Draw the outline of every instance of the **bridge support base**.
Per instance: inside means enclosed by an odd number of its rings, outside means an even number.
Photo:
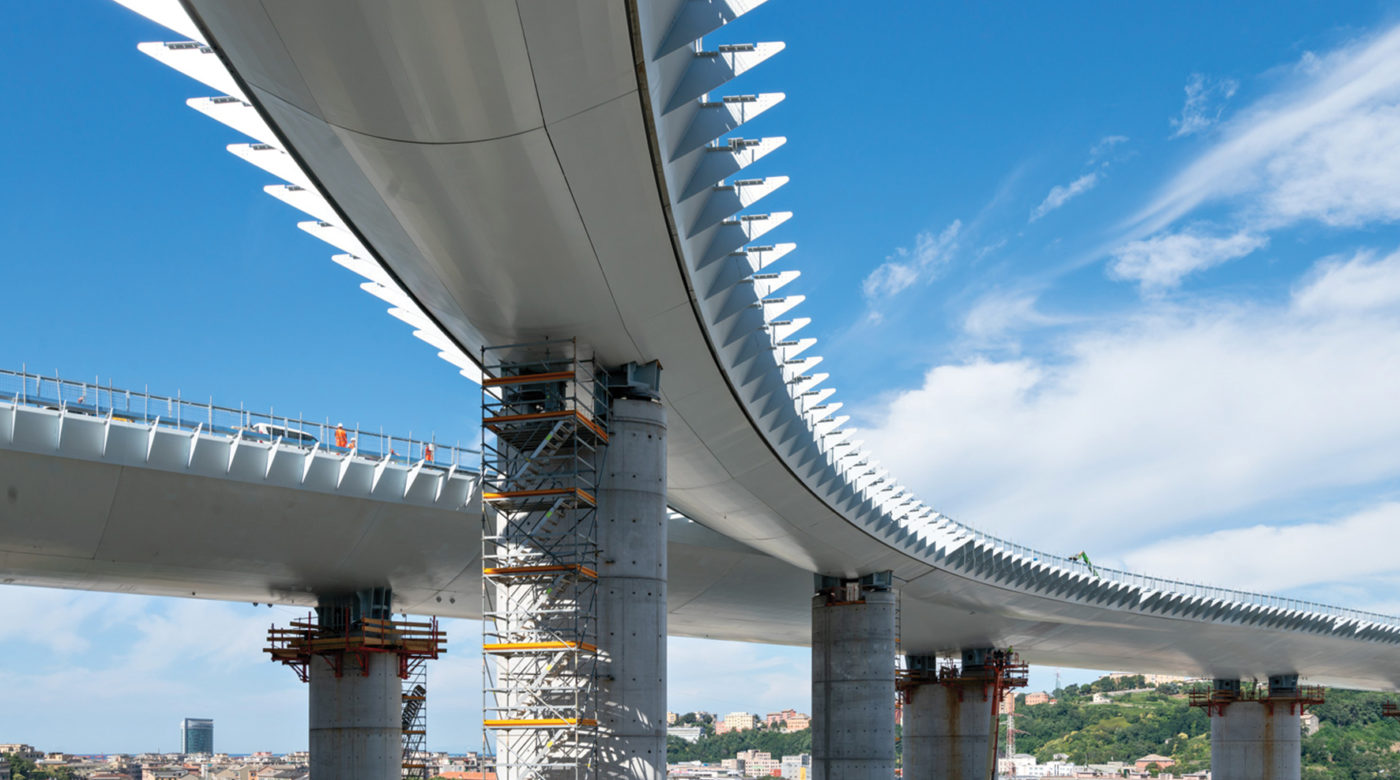
[[[613,400],[607,451],[603,460],[598,496],[598,538],[600,553],[598,598],[599,644],[603,651],[599,673],[599,777],[623,780],[666,780],[666,732],[667,595],[666,416],[664,407],[655,401],[621,398]]]
[[[936,656],[907,656],[907,678],[900,682],[903,698],[903,776],[912,780],[985,780],[992,777],[995,767],[999,702],[1005,687],[1024,683],[1019,666],[1006,657],[991,650],[964,650],[961,669],[950,666],[940,671]]]
[[[444,652],[445,638],[434,619],[425,622],[394,621],[391,614],[392,598],[391,589],[380,587],[339,595],[323,595],[318,600],[315,618],[293,621],[288,628],[270,627],[267,651],[275,661],[293,668],[301,680],[309,683],[309,760],[312,776],[342,780],[398,780],[402,778],[426,778],[428,768],[422,752],[426,736],[423,708],[426,698],[425,663]]]
[[[401,684],[397,658],[391,654],[377,653],[365,657],[366,669],[354,667],[342,670],[340,677],[326,660],[313,658],[309,668],[309,743],[311,777],[337,778],[341,780],[391,780],[402,776]]]
[[[1258,691],[1243,690],[1238,679],[1216,679],[1209,694],[1193,694],[1192,705],[1205,707],[1211,718],[1211,773],[1214,780],[1298,780],[1301,776],[1301,717],[1307,706],[1321,702],[1321,689],[1298,686],[1297,675],[1276,675],[1269,678],[1268,696],[1260,696]]]
[[[813,780],[888,780],[895,771],[894,668],[896,624],[896,594],[891,591],[888,571],[854,580],[818,576],[812,616],[812,755]]]

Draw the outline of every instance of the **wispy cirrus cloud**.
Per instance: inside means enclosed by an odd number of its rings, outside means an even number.
[[[1126,143],[1130,140],[1128,136],[1115,134],[1106,136],[1096,142],[1090,150],[1090,162],[1093,163],[1098,161],[1108,155],[1114,149]]]
[[[951,259],[958,246],[958,238],[963,226],[961,220],[955,220],[938,233],[926,231],[918,234],[912,248],[900,247],[862,281],[862,291],[867,301],[872,303],[898,294],[916,283],[929,281],[936,277]],[[872,309],[872,316],[878,319],[878,313]]]
[[[1175,129],[1172,137],[1177,138],[1202,132],[1217,122],[1223,111],[1224,103],[1234,96],[1240,84],[1233,79],[1226,78],[1212,79],[1200,73],[1193,73],[1185,86],[1186,99],[1179,117],[1170,120],[1171,126]]]
[[[1154,294],[1178,285],[1184,277],[1250,254],[1268,244],[1270,233],[1308,222],[1339,229],[1400,221],[1400,25],[1322,55],[1309,52],[1296,65],[1291,84],[1249,106],[1222,126],[1219,140],[1168,181],[1128,223],[1126,238],[1107,248],[1109,277],[1137,283],[1144,294]],[[1177,135],[1201,128],[1200,112],[1210,94],[1232,95],[1237,85],[1193,79]],[[1172,225],[1197,210],[1213,204],[1224,206],[1212,232],[1194,226],[1172,229]]]
[[[1034,222],[1062,206],[1072,199],[1091,190],[1099,183],[1100,177],[1099,172],[1091,172],[1081,176],[1068,184],[1054,186],[1040,204],[1032,210],[1029,221]]]
[[[1243,230],[1227,235],[1213,235],[1194,228],[1164,233],[1144,239],[1127,243],[1115,251],[1109,270],[1111,276],[1118,279],[1136,281],[1144,292],[1159,292],[1179,285],[1184,277],[1234,259],[1244,257],[1267,245],[1268,237]]]
[[[1103,181],[1115,155],[1115,150],[1128,142],[1129,138],[1123,135],[1106,135],[1089,149],[1088,164],[1092,169],[1066,184],[1053,186],[1042,201],[1031,211],[1028,222],[1033,223],[1060,208],[1070,201],[1090,191]]]
[[[975,342],[981,344],[994,343],[1016,332],[1028,329],[1064,324],[1068,319],[1047,314],[1039,310],[1037,294],[1025,291],[1003,292],[998,291],[984,296],[976,301],[963,320],[963,332]]]
[[[1220,140],[1174,177],[1129,222],[1139,236],[1156,232],[1205,203],[1227,200],[1237,201],[1238,217],[1258,229],[1270,229],[1302,220],[1316,220],[1332,226],[1355,226],[1370,221],[1400,221],[1400,95],[1400,25],[1325,55],[1308,54],[1296,69],[1295,83],[1255,103],[1223,126]]]

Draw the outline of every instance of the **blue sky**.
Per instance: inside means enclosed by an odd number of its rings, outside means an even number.
[[[1029,8],[916,3],[864,5],[774,0],[722,33],[726,40],[786,40],[788,49],[734,86],[739,92],[784,90],[788,100],[744,129],[746,136],[785,135],[789,143],[754,172],[793,176],[771,205],[797,214],[773,239],[799,243],[790,259],[830,370],[871,451],[930,503],[957,518],[1022,542],[1168,576],[1278,592],[1397,613],[1400,470],[1400,15],[1383,3],[1032,4]],[[3,63],[4,221],[7,302],[0,363],[220,401],[472,441],[477,393],[328,258],[332,251],[294,226],[301,216],[259,191],[270,178],[223,150],[241,138],[183,105],[208,90],[135,51],[136,42],[173,37],[111,2],[11,4]],[[173,749],[179,717],[215,717],[220,750],[297,749],[305,746],[305,692],[290,672],[261,659],[261,632],[291,610],[130,596],[0,588],[0,739],[82,751]],[[807,650],[672,640],[671,709],[760,710],[807,706]],[[476,746],[479,702],[474,624],[459,622],[453,655],[433,668],[430,744],[443,750]],[[1054,670],[1036,669],[1033,688],[1048,687]]]

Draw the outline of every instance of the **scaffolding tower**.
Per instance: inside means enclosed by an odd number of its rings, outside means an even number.
[[[608,406],[605,377],[573,341],[515,345],[483,349],[482,416],[484,743],[489,754],[493,741],[496,771],[501,780],[583,780],[597,765],[598,745],[597,488],[606,433]]]
[[[423,659],[414,659],[409,666],[407,675],[403,678],[401,695],[402,705],[402,780],[427,780],[430,776],[426,743],[427,666]]]

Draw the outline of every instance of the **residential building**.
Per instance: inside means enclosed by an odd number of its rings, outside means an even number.
[[[998,715],[1004,715],[1015,712],[1016,696],[1014,689],[1007,689],[998,704]]]
[[[0,744],[0,754],[15,754],[19,757],[28,760],[35,761],[44,757],[44,752],[36,750],[32,745],[17,743],[12,743],[8,744]]]
[[[1048,703],[1052,701],[1050,694],[1043,692],[1035,692],[1026,694],[1025,703],[1028,706],[1033,706]]]
[[[214,754],[213,741],[214,726],[212,719],[186,718],[181,722],[181,752],[185,754]]]
[[[782,763],[780,759],[774,759],[769,752],[750,750],[737,753],[736,758],[743,763],[743,774],[747,777],[769,777],[781,772]]]
[[[1134,770],[1141,772],[1146,772],[1151,765],[1155,764],[1157,769],[1165,769],[1175,765],[1175,760],[1170,757],[1157,754],[1150,754],[1134,761]]]
[[[675,724],[679,718],[679,716],[677,713],[668,711],[666,714],[666,722],[668,726]]]
[[[778,712],[768,713],[765,718],[765,725],[770,728],[775,727],[786,721],[788,717],[798,715],[795,710],[788,709]]]
[[[667,730],[667,735],[677,737],[691,743],[696,743],[703,734],[703,728],[700,726],[682,726],[670,725]]]
[[[788,709],[778,712],[768,713],[763,721],[767,728],[780,728],[785,734],[803,730],[810,727],[810,718],[807,714],[798,712],[792,709]]]
[[[808,729],[811,724],[811,719],[809,715],[802,713],[797,713],[785,721],[784,733],[792,733]]]
[[[1149,674],[1122,672],[1108,674],[1108,678],[1115,681],[1128,677],[1132,677],[1139,676],[1143,677],[1145,685],[1150,686],[1155,686],[1170,683],[1177,683],[1189,681],[1193,679],[1184,676],[1164,674]]]
[[[0,780],[11,780],[11,775],[12,775],[9,762],[5,757],[0,756]]]
[[[794,755],[789,755],[781,757],[781,775],[786,780],[806,780],[811,770],[811,755],[805,753]]]
[[[755,714],[743,712],[734,712],[726,715],[723,720],[716,723],[716,734],[723,734],[732,731],[740,731],[753,729],[757,727],[758,719]]]

